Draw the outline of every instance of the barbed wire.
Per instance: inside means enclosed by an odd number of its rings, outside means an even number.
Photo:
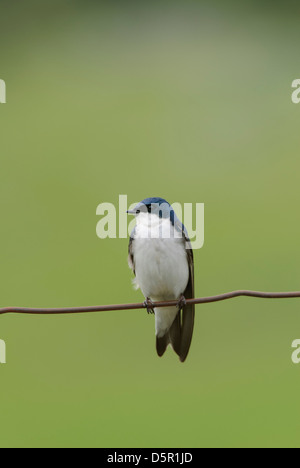
[[[134,303],[130,304],[122,304],[98,306],[79,307],[59,308],[35,308],[13,307],[0,308],[0,314],[16,313],[21,314],[48,315],[69,314],[90,313],[110,311],[135,310],[138,309],[146,309],[147,305],[144,303]],[[203,304],[223,301],[242,296],[261,298],[277,299],[300,298],[300,291],[290,292],[264,292],[248,290],[238,290],[213,296],[191,299],[186,299],[186,304]],[[177,305],[177,301],[166,301],[162,302],[154,302],[152,307],[168,307]]]

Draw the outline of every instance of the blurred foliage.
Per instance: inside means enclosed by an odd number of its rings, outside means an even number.
[[[142,300],[141,293],[133,291],[127,261],[127,240],[99,240],[96,236],[96,206],[103,201],[117,203],[119,194],[128,194],[129,204],[149,196],[161,196],[172,202],[205,202],[205,247],[195,253],[197,295],[209,295],[240,288],[267,290],[298,290],[300,286],[299,256],[299,132],[300,106],[291,105],[291,81],[299,76],[298,54],[299,32],[298,17],[287,2],[251,2],[239,4],[188,2],[38,2],[23,2],[3,2],[0,23],[1,55],[0,77],[7,82],[7,104],[0,107],[1,182],[0,187],[1,237],[0,260],[1,304],[44,307],[92,305]],[[291,342],[300,336],[299,301],[267,301],[242,298],[231,301],[197,307],[197,322],[190,356],[183,366],[171,351],[161,360],[154,351],[154,321],[142,311],[119,312],[63,317],[4,316],[0,318],[0,338],[6,340],[8,364],[0,367],[0,446],[208,447],[219,446],[299,446],[299,368],[291,363]]]

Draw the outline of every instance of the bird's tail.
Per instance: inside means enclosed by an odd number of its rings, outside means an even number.
[[[180,356],[181,329],[180,313],[177,308],[171,307],[172,308],[157,309],[155,310],[156,320],[156,346],[157,354],[161,357],[165,352],[170,343],[176,353]]]
[[[156,344],[157,354],[162,357],[170,343],[173,349],[179,357],[181,362],[184,362],[188,354],[192,338],[194,325],[195,305],[186,305],[184,308],[182,313],[176,308],[165,308],[167,320],[162,321],[167,328],[163,329],[159,328],[159,324],[162,324],[157,313],[158,310],[161,315],[163,313],[163,309],[156,309],[155,313],[156,315]]]

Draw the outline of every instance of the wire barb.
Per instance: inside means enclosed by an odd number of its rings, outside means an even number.
[[[12,307],[0,308],[0,314],[16,313],[21,314],[47,315],[70,314],[89,313],[111,311],[145,309],[146,307],[145,303],[135,303],[131,304],[124,304],[100,306],[79,307],[61,308],[34,308]],[[235,291],[213,296],[191,299],[186,299],[186,304],[202,304],[216,302],[230,299],[242,296],[261,298],[277,299],[300,298],[300,291],[290,292],[265,292],[246,290],[239,290]],[[157,302],[153,303],[153,307],[168,307],[177,305],[178,301],[166,301],[164,302]]]

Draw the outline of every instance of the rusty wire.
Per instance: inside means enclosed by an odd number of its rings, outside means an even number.
[[[59,308],[36,308],[10,307],[0,308],[0,314],[16,313],[23,314],[46,315],[71,314],[100,312],[143,309],[147,307],[145,303],[133,303],[131,304],[122,304],[98,306],[79,307]],[[244,296],[260,298],[279,299],[300,298],[300,291],[290,292],[263,292],[247,290],[239,290],[235,291],[213,296],[191,299],[187,299],[185,303],[192,304],[202,304],[216,302],[231,299],[237,297]],[[178,301],[168,301],[166,302],[157,302],[153,303],[153,307],[161,307],[176,306]]]

